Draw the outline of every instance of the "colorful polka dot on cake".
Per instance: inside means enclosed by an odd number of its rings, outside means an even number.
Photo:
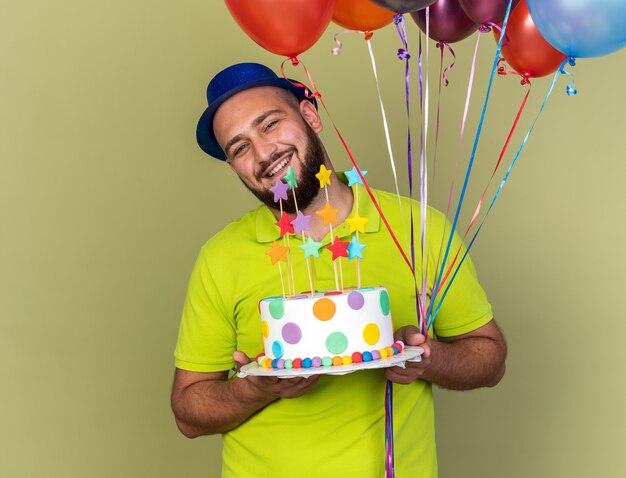
[[[319,320],[323,321],[327,321],[331,319],[334,315],[336,311],[336,306],[334,302],[330,299],[324,297],[317,300],[313,305],[313,313],[315,317]]]
[[[284,350],[283,345],[278,341],[274,341],[272,345],[272,353],[276,358],[280,358],[283,356]]]
[[[283,326],[282,331],[282,336],[286,343],[293,345],[299,343],[302,337],[302,332],[299,326],[296,323],[290,322]]]
[[[389,315],[390,311],[390,305],[389,296],[386,290],[385,291],[384,289],[380,291],[380,296],[379,298],[381,311],[385,316]]]
[[[375,345],[379,341],[380,335],[380,331],[378,326],[374,323],[370,323],[365,326],[363,333],[363,338],[368,345]]]
[[[365,300],[362,294],[358,292],[351,292],[348,296],[347,300],[348,304],[352,309],[357,310],[361,309],[363,306],[365,302]]]
[[[271,316],[275,319],[280,319],[283,317],[284,313],[284,304],[282,300],[278,299],[270,301],[269,306],[269,311]]]
[[[332,332],[327,338],[326,341],[326,346],[329,352],[333,354],[341,354],[347,349],[348,345],[348,340],[346,336],[341,332]]]

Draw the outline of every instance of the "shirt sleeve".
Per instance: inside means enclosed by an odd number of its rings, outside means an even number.
[[[450,245],[444,268],[439,267],[440,273],[436,274],[430,279],[431,287],[431,294],[436,286],[438,291],[434,296],[434,302],[432,308],[434,316],[433,326],[435,334],[442,337],[452,337],[473,331],[488,323],[493,318],[492,309],[485,292],[479,282],[475,267],[469,255],[466,255],[466,248],[458,234],[454,233]],[[450,235],[451,225],[442,213],[431,209],[432,223],[431,233],[428,239],[429,247],[429,259],[434,265],[443,261]]]
[[[234,366],[232,355],[236,348],[236,329],[232,311],[229,310],[211,273],[208,262],[209,253],[206,246],[202,250],[196,262],[191,275],[179,330],[178,338],[174,354],[176,367],[185,370],[200,372],[212,372],[228,370]]]

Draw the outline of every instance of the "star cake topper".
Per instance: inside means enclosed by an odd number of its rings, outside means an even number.
[[[315,241],[309,236],[306,241],[306,242],[299,246],[304,252],[304,258],[306,259],[311,256],[318,258],[321,256],[319,250],[322,246],[322,243]]]
[[[335,236],[333,243],[326,248],[332,253],[332,259],[333,261],[340,257],[348,257],[347,247],[350,243],[346,241],[341,241],[338,236]]]
[[[349,225],[349,232],[351,233],[357,231],[363,233],[365,232],[364,229],[365,224],[370,220],[365,217],[360,216],[356,211],[352,217],[345,220]]]
[[[332,173],[332,170],[328,170],[325,166],[326,165],[322,164],[319,171],[315,176],[319,180],[320,184],[320,188],[322,189],[326,187],[326,185],[330,185],[330,177]]]
[[[310,230],[310,225],[311,215],[304,215],[301,211],[297,211],[296,218],[291,221],[293,227],[296,234],[301,234],[303,230],[308,231]]]
[[[279,202],[280,199],[286,200],[288,199],[287,192],[290,187],[279,178],[274,185],[270,190],[274,195],[274,202]]]
[[[351,241],[347,248],[348,254],[348,259],[351,260],[355,258],[363,259],[362,251],[367,245],[359,242],[355,235],[353,236]]]
[[[274,224],[280,227],[280,237],[283,237],[286,233],[294,234],[294,227],[291,223],[295,218],[292,216],[290,216],[283,211],[281,214],[281,219]]]
[[[322,209],[315,212],[316,215],[320,216],[323,220],[323,225],[326,226],[330,223],[336,224],[338,223],[337,214],[339,213],[339,209],[332,207],[329,202],[326,202],[325,207]]]
[[[364,186],[363,182],[357,171],[356,167],[353,166],[351,170],[343,172],[348,179],[348,186],[350,187],[354,185],[355,184],[360,184]],[[363,177],[369,172],[366,170],[360,170]]]
[[[272,264],[273,266],[279,261],[287,262],[286,258],[286,254],[288,250],[288,247],[284,247],[279,245],[276,241],[274,241],[271,248],[264,252],[271,258]]]
[[[289,189],[292,189],[297,188],[296,176],[291,166],[289,166],[285,175],[284,176],[285,181],[286,181],[289,186]]]

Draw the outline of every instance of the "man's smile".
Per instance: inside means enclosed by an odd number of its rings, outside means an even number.
[[[293,152],[291,151],[285,153],[280,157],[268,166],[265,170],[265,176],[272,177],[282,172],[288,166],[291,161]]]

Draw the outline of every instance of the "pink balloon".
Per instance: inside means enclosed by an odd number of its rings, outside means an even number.
[[[437,0],[434,4],[429,7],[429,36],[434,40],[447,43],[453,43],[461,40],[469,36],[477,29],[478,24],[473,22],[465,13],[461,7],[458,0]],[[425,10],[410,13],[412,17],[422,31],[426,32],[426,17]]]
[[[504,18],[509,1],[510,0],[458,0],[461,6],[469,18],[470,17],[475,23],[482,24],[487,22],[496,23],[501,22]],[[512,0],[511,11],[513,10],[520,0]]]

